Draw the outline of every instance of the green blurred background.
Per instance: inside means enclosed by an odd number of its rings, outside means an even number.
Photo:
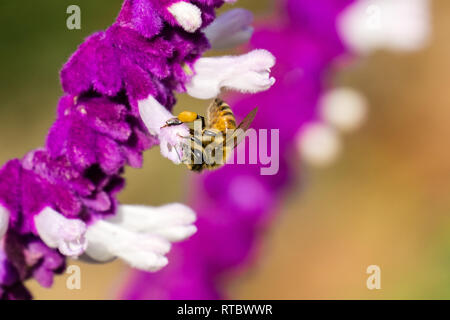
[[[359,89],[370,101],[369,122],[358,132],[345,137],[344,153],[334,165],[326,169],[305,168],[301,173],[302,184],[292,190],[280,215],[262,238],[261,256],[249,270],[234,277],[227,289],[230,298],[247,299],[375,299],[450,298],[450,150],[446,145],[450,132],[450,73],[450,44],[448,40],[450,1],[434,0],[433,5],[433,36],[429,47],[417,53],[399,54],[380,52],[362,59],[335,78],[335,85],[346,85]],[[43,144],[48,129],[54,120],[56,104],[61,94],[58,73],[61,66],[88,34],[111,25],[120,7],[121,0],[70,1],[64,0],[20,1],[0,1],[0,120],[0,163],[14,157],[22,157],[26,152]],[[144,168],[140,170],[126,169],[127,187],[120,197],[122,202],[157,205],[174,201],[185,201],[185,191],[189,175],[186,170],[160,157],[158,147],[146,152]],[[69,261],[82,267],[82,290],[66,290],[67,275],[58,276],[53,289],[42,289],[32,280],[29,285],[37,299],[96,299],[115,298],[119,287],[130,270],[120,262],[103,265],[90,265]],[[267,16],[275,8],[272,0],[239,0],[238,6],[251,9],[259,18]],[[80,5],[82,12],[82,30],[69,31],[66,27],[66,8],[71,4]],[[366,289],[366,267],[373,264],[381,266],[381,290]],[[181,96],[176,111],[187,107],[202,111],[206,104]]]

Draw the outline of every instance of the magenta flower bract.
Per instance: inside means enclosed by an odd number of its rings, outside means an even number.
[[[282,2],[282,12],[271,26],[258,25],[250,46],[270,50],[277,57],[277,64],[273,71],[277,82],[271,90],[250,96],[229,99],[229,103],[240,119],[255,107],[259,107],[258,115],[251,127],[257,129],[279,129],[280,138],[279,167],[278,175],[260,175],[261,165],[228,165],[219,170],[194,178],[191,201],[198,215],[198,233],[190,239],[174,248],[171,255],[172,264],[157,274],[135,272],[126,283],[122,297],[132,299],[214,299],[223,298],[222,282],[227,273],[243,268],[249,263],[257,248],[258,236],[281,204],[283,194],[289,186],[296,182],[293,180],[295,167],[291,160],[295,157],[295,137],[303,125],[317,117],[317,102],[326,85],[325,80],[337,58],[348,53],[337,34],[336,25],[338,15],[353,0],[322,0],[312,1],[291,0]]]

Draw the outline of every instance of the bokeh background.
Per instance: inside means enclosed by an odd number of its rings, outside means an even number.
[[[450,43],[447,38],[450,28],[450,1],[434,0],[432,4],[433,33],[428,46],[419,52],[403,54],[378,52],[362,59],[339,73],[333,81],[337,85],[347,85],[357,89],[366,96],[370,104],[369,118],[364,127],[357,132],[345,137],[343,154],[335,163],[327,168],[317,169],[302,165],[298,173],[302,182],[286,194],[285,205],[275,221],[261,238],[260,256],[249,269],[232,277],[226,288],[229,297],[240,299],[450,299],[450,148],[446,145],[450,135],[450,59]],[[19,3],[12,1],[0,1],[0,163],[14,157],[22,157],[26,152],[43,144],[48,129],[54,120],[57,101],[62,93],[58,76],[59,69],[84,38],[95,30],[103,29],[112,23],[121,5],[122,0],[49,0],[29,1]],[[128,184],[120,198],[121,202],[157,205],[177,201],[184,202],[190,173],[160,156],[158,147],[146,152],[144,168],[139,170],[127,168],[126,175]],[[82,267],[82,290],[67,290],[66,285],[67,274],[57,277],[53,289],[44,289],[32,281],[28,284],[37,299],[116,299],[118,288],[126,279],[129,269],[119,261],[105,265],[90,265],[75,261],[68,262]],[[259,19],[268,16],[274,9],[274,0],[239,0],[238,6],[251,9]],[[82,29],[71,31],[66,28],[66,7],[75,3],[82,8]],[[366,267],[373,264],[381,266],[381,290],[367,290],[366,285]],[[188,108],[202,112],[207,103],[181,96],[175,111]],[[281,106],[274,106],[274,110],[282,112]]]

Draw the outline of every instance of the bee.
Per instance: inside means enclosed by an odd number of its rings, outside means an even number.
[[[245,138],[247,131],[254,119],[257,112],[257,108],[253,109],[237,127],[236,124],[236,119],[229,105],[217,97],[207,109],[206,119],[194,112],[186,111],[181,112],[176,118],[169,119],[166,123],[165,127],[191,123],[200,123],[200,129],[190,129],[190,134],[185,138],[190,142],[183,145],[183,160],[180,156],[180,161],[186,165],[188,169],[198,173],[206,169],[213,170],[223,166],[234,148]]]

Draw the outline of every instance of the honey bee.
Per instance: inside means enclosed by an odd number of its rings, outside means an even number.
[[[188,139],[190,143],[184,144],[183,158],[180,157],[180,161],[186,165],[188,169],[199,173],[205,169],[213,170],[223,166],[231,152],[245,137],[247,131],[254,119],[258,108],[253,109],[237,127],[236,124],[236,119],[229,105],[217,97],[207,109],[206,119],[194,112],[186,111],[181,112],[176,118],[169,119],[166,123],[165,127],[191,123],[200,123],[200,130],[190,128],[190,136],[182,137]]]

